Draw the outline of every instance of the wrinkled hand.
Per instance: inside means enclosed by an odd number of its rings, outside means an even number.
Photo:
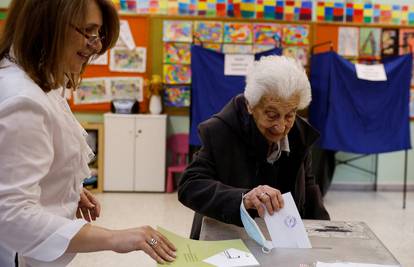
[[[271,216],[275,211],[279,211],[284,205],[283,197],[280,191],[276,189],[266,185],[261,185],[249,191],[244,197],[243,202],[246,209],[256,209],[260,217],[263,217],[265,212],[265,206]]]
[[[120,253],[125,253],[137,250],[141,250],[143,251],[159,263],[163,265],[166,261],[171,262],[175,260],[176,254],[175,252],[176,250],[175,246],[165,237],[160,233],[149,226],[143,226],[143,227],[121,230],[114,231],[113,237],[114,251]],[[151,246],[151,241],[153,238],[155,241]]]
[[[87,190],[84,187],[80,194],[80,198],[76,214],[76,217],[81,219],[82,218],[89,222],[96,220],[96,218],[100,216],[100,212],[101,208],[100,204],[94,195]]]

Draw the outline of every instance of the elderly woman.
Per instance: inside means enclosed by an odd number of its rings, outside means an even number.
[[[190,237],[198,240],[203,216],[208,216],[226,223],[242,226],[239,208],[242,202],[252,217],[264,216],[264,206],[271,215],[283,207],[282,193],[291,192],[302,218],[313,219],[329,219],[329,215],[323,205],[319,188],[311,171],[311,158],[310,147],[318,139],[318,133],[302,118],[297,115],[298,110],[306,108],[311,100],[310,84],[302,66],[292,59],[281,56],[268,56],[255,63],[248,71],[244,94],[236,96],[217,114],[199,125],[199,132],[202,143],[202,147],[184,173],[179,184],[178,197],[182,203],[196,212]]]

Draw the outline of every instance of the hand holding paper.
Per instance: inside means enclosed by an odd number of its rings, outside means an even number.
[[[269,232],[272,239],[273,247],[278,248],[310,248],[312,247],[308,237],[302,220],[300,216],[294,201],[290,192],[289,192],[282,195],[284,200],[284,208],[275,213],[271,216],[266,210],[264,218]]]

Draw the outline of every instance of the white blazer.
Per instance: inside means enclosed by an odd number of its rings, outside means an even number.
[[[60,94],[61,90],[53,90],[46,95],[26,74],[20,67],[4,58],[0,63],[0,258],[0,266],[7,267],[14,261],[14,252],[20,253],[19,266],[41,267],[58,266],[66,266],[76,254],[65,253],[71,239],[87,221],[75,219],[75,214],[80,196],[80,190],[82,186],[82,180],[90,175],[88,164],[92,153],[85,140],[84,131],[74,117],[66,101]]]

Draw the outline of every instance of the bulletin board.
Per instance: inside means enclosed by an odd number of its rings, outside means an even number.
[[[152,70],[150,55],[151,55],[150,36],[150,19],[148,16],[126,15],[120,15],[120,20],[127,20],[129,24],[135,43],[137,47],[146,47],[147,51],[146,64],[146,69],[144,73],[117,72],[109,70],[109,65],[88,65],[82,77],[84,78],[105,77],[141,77],[145,79],[149,78]],[[110,103],[88,104],[83,104],[75,105],[72,97],[69,103],[73,112],[106,112],[110,110]],[[140,104],[140,113],[145,113],[148,109],[148,102],[145,90],[144,91],[144,100]]]

